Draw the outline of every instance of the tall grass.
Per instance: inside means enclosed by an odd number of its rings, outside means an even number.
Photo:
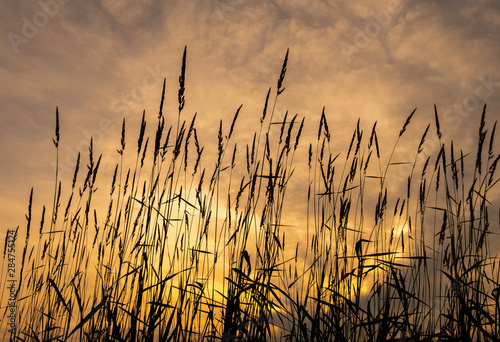
[[[499,210],[487,198],[499,179],[494,176],[499,157],[494,150],[495,122],[490,133],[486,129],[486,106],[482,112],[476,153],[467,153],[442,140],[437,108],[434,123],[426,128],[412,160],[402,162],[410,167],[404,196],[390,186],[391,171],[403,163],[392,160],[400,139],[404,139],[415,111],[409,115],[386,162],[382,159],[375,122],[370,133],[365,135],[357,121],[348,150],[336,154],[324,109],[315,141],[300,141],[305,119],[283,113],[277,122],[276,103],[283,92],[288,60],[287,50],[276,89],[268,91],[258,129],[243,150],[232,139],[238,117],[246,108],[239,106],[230,125],[220,122],[216,145],[210,146],[217,156],[205,162],[196,127],[196,114],[189,119],[185,112],[186,54],[184,50],[179,81],[177,121],[167,126],[164,112],[165,82],[153,134],[148,137],[145,112],[138,130],[131,133],[124,119],[114,172],[110,181],[100,178],[101,156],[97,156],[91,139],[87,156],[78,156],[72,183],[63,185],[56,170],[52,206],[33,209],[31,191],[17,297],[18,317],[17,330],[10,338],[27,341],[71,340],[90,341],[184,341],[198,340],[249,341],[287,340],[294,341],[353,341],[498,340],[500,324],[499,259],[489,245],[491,210]],[[303,209],[305,241],[294,246],[286,241],[296,227],[285,227],[283,217],[287,212],[285,195],[294,171],[294,159],[301,143],[307,152],[296,159],[307,162],[309,173]],[[441,146],[436,156],[425,153],[426,140],[432,133],[437,135]],[[58,155],[60,147],[59,114],[56,110],[55,150]],[[110,190],[106,206],[94,197]],[[39,227],[35,227],[35,211],[41,211]]]

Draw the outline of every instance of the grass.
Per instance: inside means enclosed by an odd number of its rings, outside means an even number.
[[[145,112],[138,132],[130,134],[124,119],[116,164],[111,180],[100,178],[101,156],[96,156],[91,139],[86,166],[79,154],[71,184],[63,184],[56,170],[53,204],[34,209],[31,190],[17,296],[17,329],[10,339],[25,341],[73,340],[78,341],[189,341],[194,340],[221,341],[389,341],[498,341],[500,325],[500,261],[489,246],[491,210],[499,210],[488,199],[499,179],[494,174],[500,157],[494,150],[495,123],[489,133],[486,129],[486,105],[482,113],[476,152],[466,153],[443,140],[436,108],[434,122],[426,127],[412,161],[393,162],[395,150],[410,126],[414,110],[405,121],[387,162],[383,162],[375,123],[368,136],[360,129],[359,120],[347,151],[336,154],[324,109],[315,142],[301,142],[304,118],[286,115],[276,122],[275,106],[283,91],[288,59],[287,51],[276,88],[267,93],[258,131],[243,149],[231,140],[242,106],[238,108],[230,125],[220,122],[215,159],[203,160],[205,148],[199,144],[195,115],[188,120],[185,113],[186,53],[185,49],[179,80],[177,123],[167,126],[164,115],[165,83],[153,136],[147,136]],[[304,200],[303,243],[291,244],[286,240],[298,227],[286,227],[282,216],[287,214],[285,195],[293,175],[300,144],[308,154],[297,159],[308,172],[307,195]],[[391,171],[401,165],[411,166],[403,196],[390,186]],[[440,147],[437,154],[426,154],[425,141],[432,133],[437,135]],[[56,110],[55,150],[58,156],[60,147],[59,114]],[[108,188],[107,205],[94,198]],[[1,327],[8,330],[6,307]],[[42,211],[36,227],[34,210]]]

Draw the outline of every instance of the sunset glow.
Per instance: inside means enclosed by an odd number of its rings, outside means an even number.
[[[500,4],[493,1],[334,1],[256,1],[65,0],[7,1],[0,2],[0,26],[4,35],[0,52],[0,167],[0,238],[6,242],[0,280],[0,340],[16,336],[28,340],[146,340],[277,341],[449,340],[459,336],[493,342],[500,332],[499,219],[500,208],[499,164],[500,140],[495,135],[500,105]]]

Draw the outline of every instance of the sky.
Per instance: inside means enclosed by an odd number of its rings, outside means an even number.
[[[364,129],[369,130],[376,120],[382,142],[390,149],[409,113],[417,107],[407,142],[419,140],[426,126],[434,120],[434,103],[438,108],[445,139],[453,140],[466,151],[473,151],[482,107],[487,102],[487,119],[490,126],[497,117],[500,107],[500,3],[495,1],[430,1],[400,0],[378,1],[340,1],[332,0],[286,1],[210,0],[206,1],[114,0],[5,0],[0,3],[0,177],[0,219],[2,231],[24,224],[30,189],[34,187],[34,206],[50,203],[53,190],[55,154],[53,143],[56,105],[59,109],[61,131],[60,176],[70,182],[77,152],[85,153],[91,135],[99,153],[113,155],[119,143],[121,121],[125,117],[130,127],[137,127],[143,108],[151,120],[157,113],[164,77],[166,81],[166,116],[176,118],[178,80],[183,50],[187,46],[186,93],[186,116],[196,112],[201,141],[216,148],[218,121],[230,122],[237,108],[244,104],[236,128],[236,138],[248,143],[248,129],[258,122],[268,88],[275,89],[285,54],[289,50],[285,89],[275,109],[278,119],[286,111],[307,118],[303,140],[314,139],[323,106],[339,150],[345,149],[359,117]],[[402,144],[398,159],[405,160],[409,153]],[[498,138],[495,143],[496,151],[500,151]]]

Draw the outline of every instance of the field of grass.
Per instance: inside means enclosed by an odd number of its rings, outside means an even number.
[[[388,185],[392,169],[400,164],[391,160],[400,140],[410,128],[414,110],[403,123],[386,162],[382,162],[376,123],[368,133],[355,126],[348,150],[339,154],[332,152],[334,143],[324,110],[319,121],[316,141],[301,141],[305,119],[283,113],[277,122],[276,104],[283,91],[288,59],[287,52],[276,88],[268,91],[260,118],[260,129],[249,135],[251,143],[241,146],[232,141],[241,106],[228,124],[221,121],[216,145],[200,146],[195,117],[185,118],[186,54],[185,50],[179,80],[177,122],[167,125],[164,116],[165,83],[156,122],[146,122],[144,113],[139,129],[130,129],[124,120],[112,179],[100,178],[101,157],[96,155],[90,140],[88,156],[79,155],[72,182],[64,184],[56,171],[53,202],[41,208],[33,208],[31,192],[27,213],[26,236],[18,234],[19,262],[16,332],[12,335],[7,331],[9,308],[2,309],[2,337],[23,341],[334,341],[496,341],[500,333],[500,260],[488,242],[499,227],[490,226],[490,214],[497,215],[499,205],[488,200],[499,179],[494,174],[500,157],[494,150],[495,125],[487,126],[485,106],[479,123],[476,152],[468,153],[443,140],[437,110],[409,164],[404,194],[397,193]],[[285,196],[295,168],[294,158],[308,173],[304,191],[302,227],[290,227],[282,222],[288,211]],[[440,147],[435,154],[426,154],[425,140],[436,134]],[[60,153],[59,115],[56,111],[55,150]],[[303,236],[300,244],[288,242],[298,228]],[[96,195],[109,191],[107,205],[95,200]],[[146,136],[148,125],[156,126],[155,134]],[[309,155],[296,156],[300,145]],[[204,160],[204,155],[216,151],[215,157]],[[7,281],[2,273],[1,286],[6,287]],[[8,262],[4,248],[4,265]]]

